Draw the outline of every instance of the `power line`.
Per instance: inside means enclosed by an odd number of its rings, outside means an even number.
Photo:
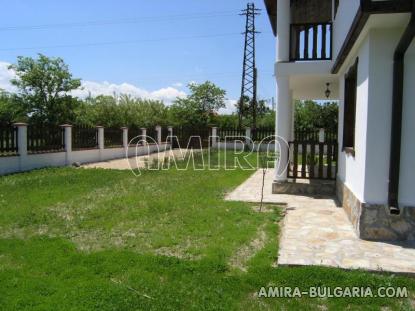
[[[232,78],[237,76],[241,73],[235,72],[215,72],[211,73],[206,73],[184,74],[180,74],[180,78],[183,79],[196,79],[201,78],[203,79],[209,77],[218,77],[216,76],[225,77],[232,77]],[[165,78],[166,79],[171,79],[177,77],[177,74],[152,74],[150,75],[146,75],[146,77],[142,79],[138,79],[137,81],[142,81],[157,80]],[[272,75],[272,71],[263,71],[262,73],[266,74],[270,76]]]
[[[198,19],[235,16],[233,11],[218,11],[220,12],[215,12],[188,14],[173,15],[138,17],[102,20],[71,22],[49,24],[31,25],[26,25],[8,26],[0,27],[0,31],[17,31],[36,30],[57,29],[79,27],[104,26],[109,25],[125,24],[140,23],[144,22],[146,23],[151,22],[172,21],[179,20]]]
[[[141,43],[156,42],[176,40],[196,39],[207,38],[213,38],[226,37],[231,36],[240,35],[240,33],[224,33],[222,34],[203,35],[185,36],[169,37],[153,39],[134,40],[116,41],[97,42],[72,44],[52,45],[46,46],[28,47],[8,48],[4,48],[0,49],[0,51],[8,51],[29,50],[45,49],[54,48],[63,48],[82,47],[97,46],[125,44],[134,44]]]

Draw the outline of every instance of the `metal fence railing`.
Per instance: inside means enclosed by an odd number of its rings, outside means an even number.
[[[208,147],[211,143],[209,139],[211,134],[211,128],[205,127],[181,126],[183,127],[175,127],[173,130],[172,145],[174,149],[179,147],[184,148],[188,147],[191,148],[200,148],[201,144],[203,148]]]
[[[104,133],[104,147],[107,148],[122,147],[123,145],[123,133],[122,129],[118,128],[105,128]]]
[[[218,130],[218,137],[219,141],[225,141],[225,137],[226,139],[226,141],[231,141],[238,140],[245,141],[246,137],[246,132],[244,129],[232,128],[221,128],[219,129]]]
[[[275,128],[273,127],[265,127],[261,128],[251,129],[251,137],[252,141],[257,142],[267,142],[272,141],[276,139],[275,132]]]
[[[155,128],[147,128],[146,132],[147,140],[148,143],[158,143],[158,136],[157,132]]]
[[[325,134],[325,142],[334,143],[336,143],[338,140],[338,132],[336,131],[327,131],[326,129]]]
[[[93,127],[83,126],[75,126],[72,130],[72,149],[75,150],[90,149],[94,149],[98,148],[98,133],[97,128]]]
[[[302,142],[318,142],[319,140],[319,135],[320,129],[309,129],[307,130],[296,130],[295,133],[295,141]],[[337,142],[337,131],[328,130],[324,130],[324,137],[325,137],[324,141],[327,142]]]
[[[161,134],[161,142],[164,143],[168,141],[170,133],[167,127],[162,127]]]
[[[135,127],[132,127],[128,128],[128,139],[129,143],[131,143],[135,145],[140,141],[141,141],[142,137],[142,132],[141,128]]]
[[[315,129],[311,130],[299,130],[295,131],[295,141],[305,141],[318,142],[319,140],[319,129]]]
[[[57,126],[53,125],[37,124],[28,125],[27,130],[27,150],[29,154],[39,153],[43,153],[56,152],[64,151],[65,147],[64,142],[64,128]]]
[[[0,124],[0,157],[3,156],[9,156],[16,155],[18,154],[17,135],[17,128],[12,125],[8,124]]]

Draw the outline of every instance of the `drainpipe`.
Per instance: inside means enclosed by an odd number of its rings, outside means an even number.
[[[402,126],[403,99],[404,81],[404,60],[405,54],[411,43],[415,35],[415,0],[412,0],[412,13],[410,21],[402,36],[394,54],[393,83],[392,115],[391,134],[389,181],[388,202],[391,214],[399,214],[400,210],[398,205],[399,191],[400,168],[401,150]]]

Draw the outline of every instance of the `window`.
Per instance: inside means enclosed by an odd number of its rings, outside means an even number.
[[[343,150],[354,155],[355,145],[355,134],[356,112],[356,103],[357,83],[357,79],[358,59],[356,59],[355,63],[349,70],[345,77],[345,85],[344,112],[343,135]]]

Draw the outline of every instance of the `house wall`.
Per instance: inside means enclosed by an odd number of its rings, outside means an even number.
[[[387,29],[376,29],[369,30],[359,46],[352,55],[340,75],[340,95],[339,138],[340,148],[342,145],[344,105],[344,74],[353,63],[356,57],[359,57],[356,114],[355,157],[340,151],[337,192],[340,199],[359,236],[364,239],[387,240],[403,240],[415,238],[415,197],[413,183],[413,177],[415,173],[415,162],[414,158],[415,144],[413,137],[415,130],[415,109],[413,104],[415,75],[415,45],[412,44],[405,59],[405,72],[403,125],[400,188],[400,215],[391,214],[388,207],[388,191],[392,102],[393,82],[393,57],[395,49],[403,32],[403,28]]]
[[[371,204],[387,204],[388,200],[389,169],[390,151],[391,127],[392,100],[393,84],[393,57],[395,49],[402,34],[403,29],[372,29],[369,34],[370,48],[370,79],[369,102],[369,108],[367,124],[367,141],[365,191],[363,202],[367,202]]]
[[[345,72],[351,66],[357,57],[359,57],[356,115],[355,157],[340,151],[339,166],[339,178],[345,183],[361,202],[366,202],[372,204],[386,204],[388,198],[389,164],[393,70],[393,54],[403,30],[399,29],[372,29],[367,35],[358,51],[345,67]],[[403,129],[402,154],[401,199],[404,204],[415,204],[413,191],[409,191],[410,179],[415,173],[415,166],[413,160],[414,144],[410,138],[411,133],[415,132],[414,121],[415,115],[411,101],[415,94],[414,88],[409,86],[415,79],[414,69],[415,65],[414,60],[415,49],[413,44],[406,58],[406,78]],[[340,76],[339,142],[341,148],[343,135],[344,97],[344,71]]]
[[[401,158],[400,181],[400,186],[399,203],[403,206],[410,206],[415,207],[415,188],[414,184],[415,172],[415,140],[414,136],[415,132],[415,42],[413,42],[406,54],[405,59],[404,86],[403,120],[402,121],[402,143]]]
[[[349,63],[344,67],[345,71],[341,73],[339,84],[339,130],[338,134],[339,140],[339,160],[338,177],[355,195],[360,201],[364,201],[364,194],[366,155],[367,129],[368,101],[369,91],[369,64],[370,52],[369,37],[366,37],[354,56],[350,58]],[[355,156],[347,154],[341,150],[343,143],[344,95],[344,76],[347,71],[354,63],[357,57],[359,58],[358,70],[356,116]]]

